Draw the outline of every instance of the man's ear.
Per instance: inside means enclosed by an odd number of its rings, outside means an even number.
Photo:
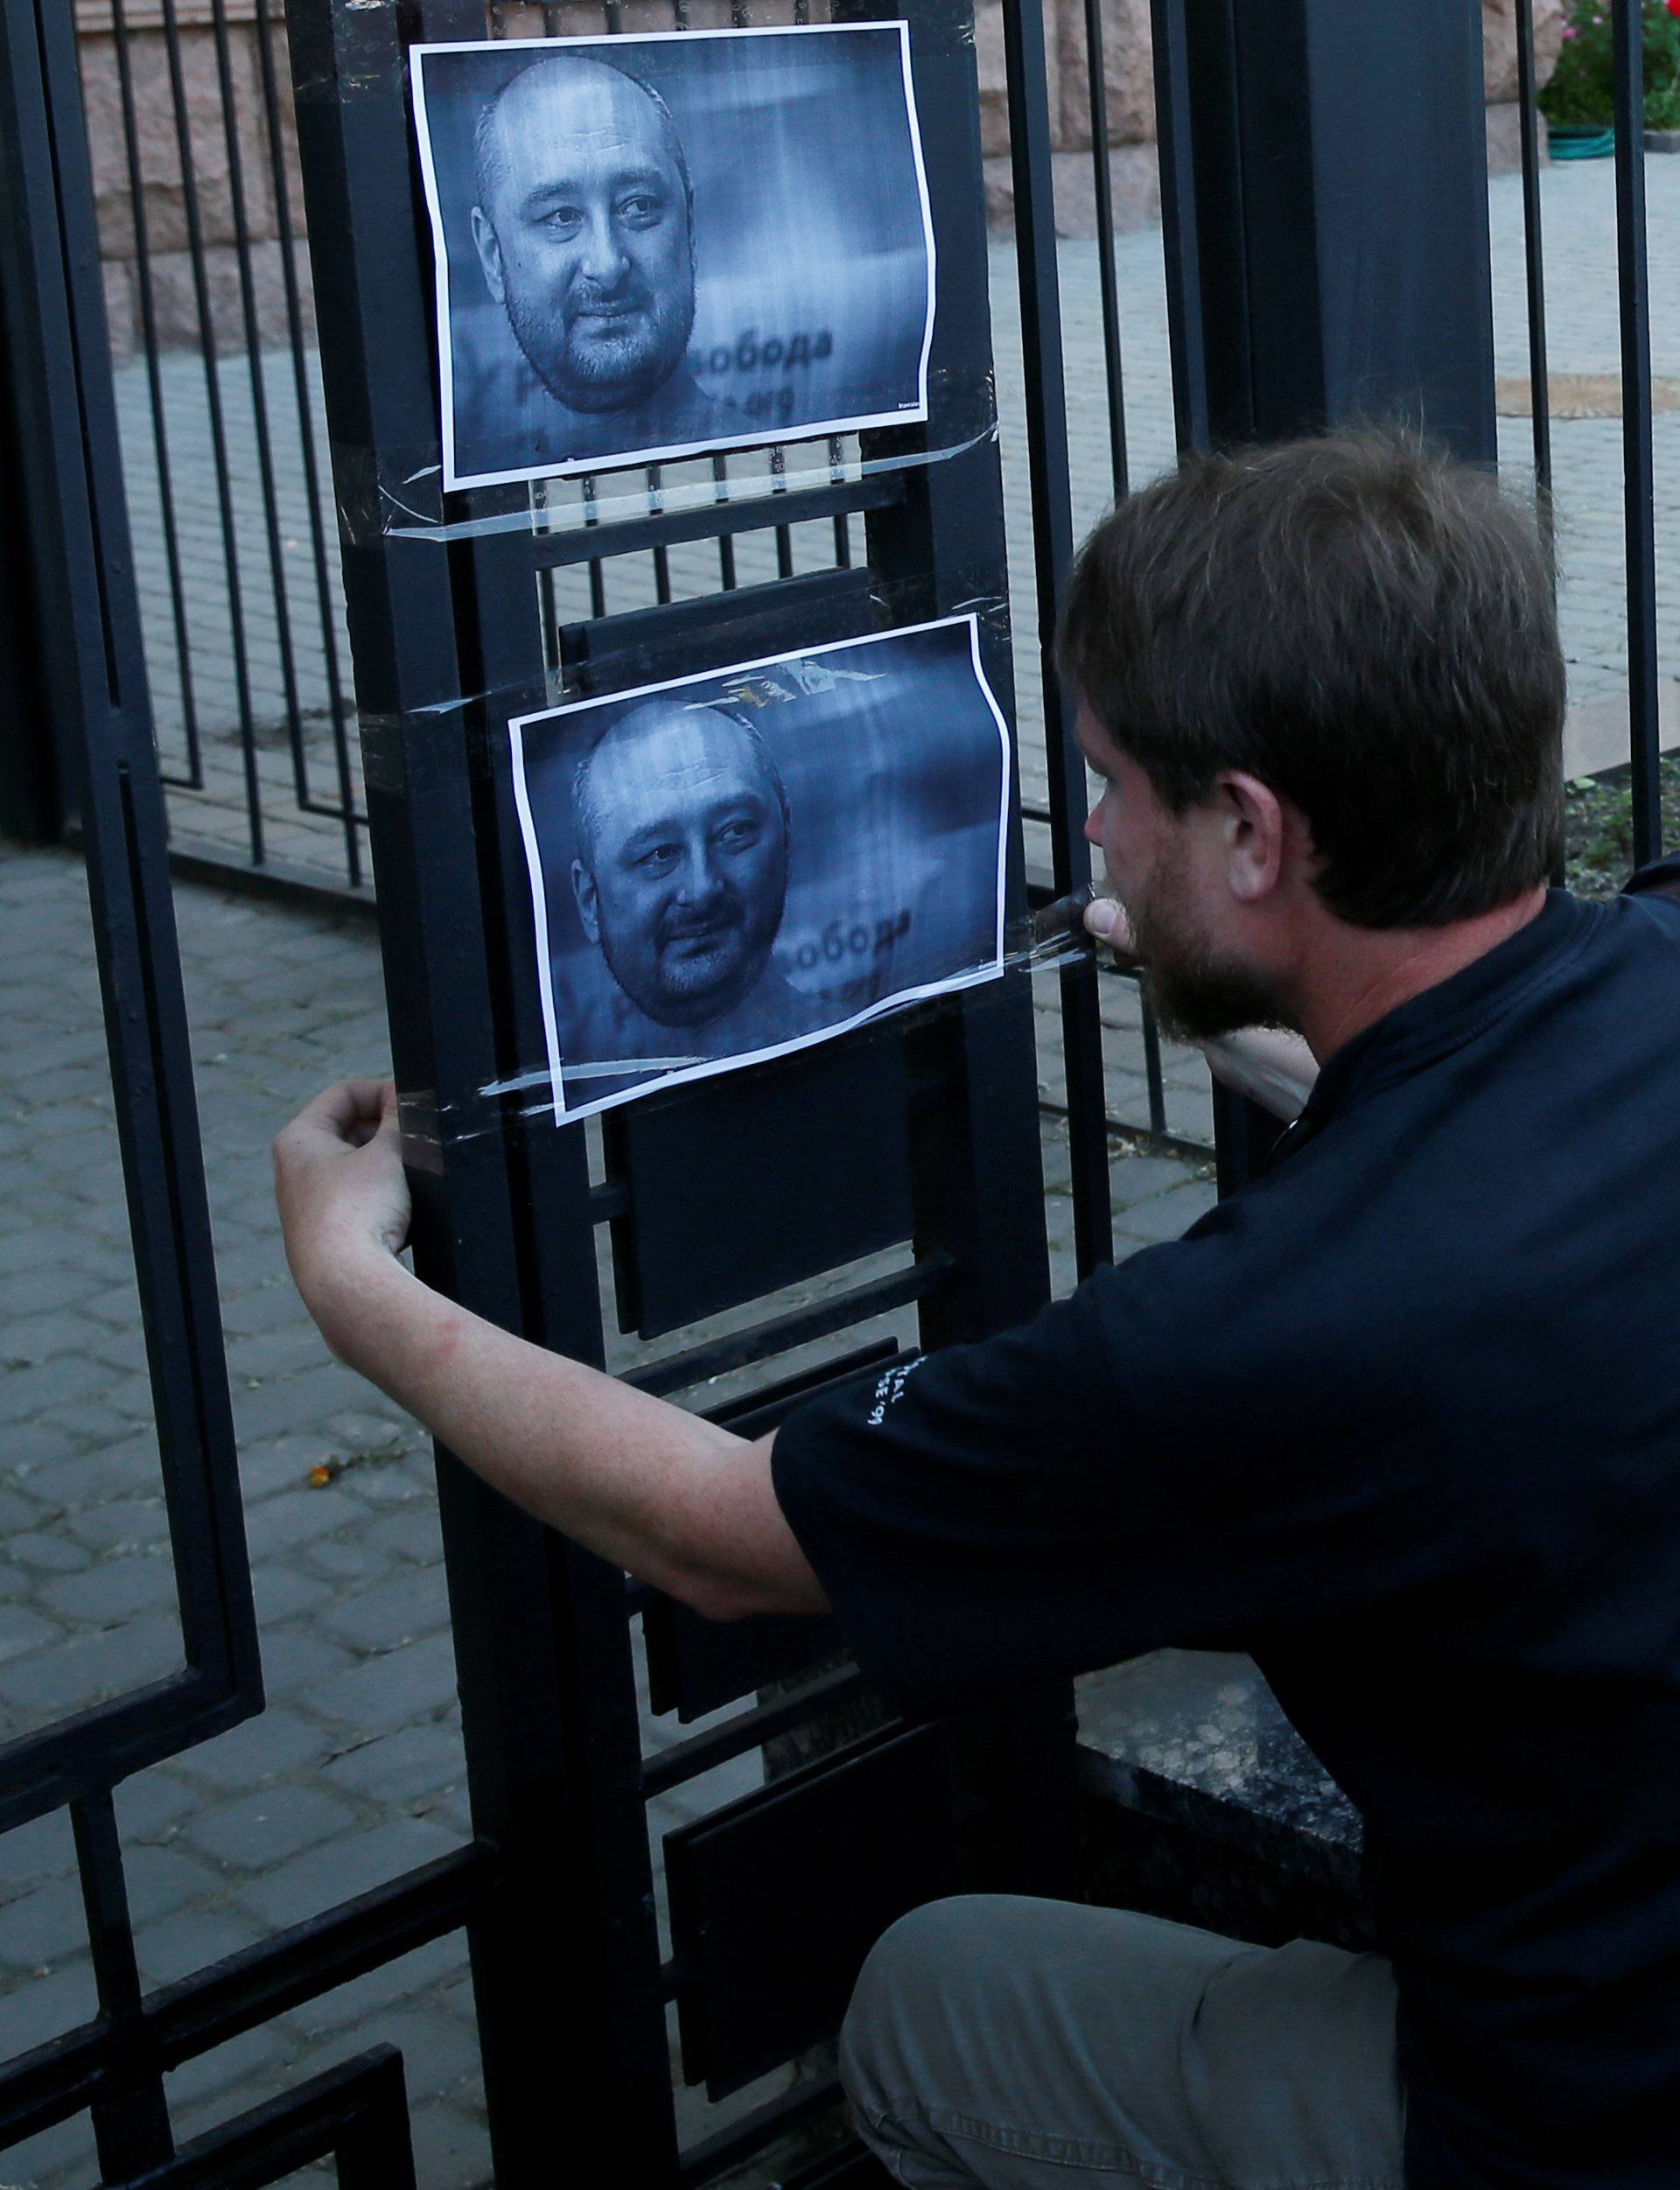
[[[1244,904],[1254,904],[1275,892],[1286,878],[1290,862],[1298,850],[1299,817],[1269,786],[1244,771],[1226,771],[1215,780],[1214,794],[1220,811],[1228,880],[1233,896]]]
[[[598,887],[592,874],[580,859],[574,859],[570,871],[570,878],[580,920],[590,942],[598,945],[600,941]]]
[[[500,304],[505,303],[505,279],[500,245],[493,224],[482,209],[475,206],[471,214],[472,235],[487,289],[494,301]]]

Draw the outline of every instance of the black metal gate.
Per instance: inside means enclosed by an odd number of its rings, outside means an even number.
[[[284,10],[277,0],[109,0],[77,11],[81,70],[94,154],[98,233],[109,305],[122,451],[133,512],[157,738],[178,867],[229,868],[359,892],[368,879],[363,809],[330,479],[324,446],[309,262],[289,144],[293,135]]]
[[[135,1236],[144,1277],[188,1672],[7,1752],[9,1822],[70,1802],[99,1991],[96,2019],[35,2047],[0,2075],[0,2132],[10,2143],[88,2109],[108,2181],[271,2181],[330,2154],[344,2180],[401,2185],[409,2166],[401,2064],[379,2048],[176,2153],[163,2079],[178,2065],[445,1930],[468,1931],[497,2180],[547,2181],[558,2157],[589,2180],[706,2180],[834,2109],[822,2054],[867,1944],[898,1909],[962,1886],[1070,1891],[1071,1711],[1060,1691],[928,1726],[884,1722],[819,1623],[719,1632],[526,1522],[441,1453],[439,1476],[475,1837],[461,1851],[164,1988],[142,1992],[110,1791],[136,1767],[262,1707],[172,927],[164,817],[134,600],[71,27],[62,12],[14,0],[5,13],[4,141],[14,163],[4,265],[9,366],[28,502],[32,630],[76,635],[42,657],[95,887]],[[700,519],[649,509],[612,543],[663,567],[684,540],[711,542],[718,584],[704,598],[612,617],[613,559],[587,531],[503,527],[509,495],[482,495],[441,536],[382,522],[377,489],[435,418],[405,100],[405,36],[483,29],[472,8],[436,4],[410,19],[341,3],[295,10],[291,29],[314,221],[344,247],[317,256],[317,290],[339,339],[327,354],[350,611],[386,923],[388,984],[410,1126],[440,1160],[418,1176],[417,1253],[454,1294],[587,1359],[603,1351],[594,1235],[607,1227],[628,1319],[649,1339],[647,1389],[696,1395],[724,1372],[753,1372],[719,1417],[755,1430],[832,1376],[898,1358],[907,1310],[924,1344],[1004,1327],[1046,1295],[1030,1000],[1024,978],[754,1076],[749,1142],[727,1088],[652,1102],[590,1147],[508,1112],[504,1133],[455,1130],[528,1031],[534,1004],[515,969],[507,793],[488,731],[564,661],[675,663],[717,618],[766,643],[869,629],[872,585],[902,622],[1005,591],[996,447],[983,432],[934,465],[904,435],[879,472],[835,451],[819,486],[771,469],[760,500],[723,492]],[[940,372],[960,415],[984,423],[990,404],[972,49],[964,8],[941,0],[914,17],[918,91],[941,206]],[[669,1939],[655,1918],[646,1804],[732,1758],[795,1739],[808,1761],[664,1839]],[[696,1230],[698,1205],[813,1170],[822,1172],[794,1263],[766,1230],[723,1261]],[[656,1710],[684,1721],[736,1704],[721,1726],[641,1754],[631,1646],[639,1622]],[[717,2132],[678,2149],[667,2021],[675,2007],[684,2074],[718,2102]],[[877,1274],[790,1308],[775,1288],[872,1251]],[[684,1325],[756,1300],[759,1317],[724,1340],[680,1343]],[[1007,690],[1006,623],[994,612],[984,638],[993,682]],[[830,1109],[852,1124],[816,1158],[806,1120]],[[675,1126],[691,1151],[683,1195],[672,1194],[666,1158]],[[818,525],[828,555],[802,573],[796,522]],[[583,630],[564,621],[567,570],[584,585]],[[1008,870],[1012,916],[1025,905],[1018,831]],[[831,1851],[821,1900],[808,1893],[814,1848]],[[771,573],[744,586],[756,534]]]
[[[164,2071],[316,1990],[327,1972],[360,1967],[458,1921],[487,1865],[477,1848],[368,1902],[142,1997],[112,1789],[145,1765],[182,1752],[261,1710],[262,1696],[166,863],[162,800],[130,568],[69,14],[62,10],[10,9],[0,37],[0,129],[7,180],[4,263],[9,472],[18,490],[8,540],[10,698],[58,729],[83,823],[122,1155],[179,1604],[185,1669],[9,1744],[0,1788],[0,1823],[9,1829],[68,1805],[99,1997],[94,2019],[11,2061],[0,2082],[0,2132],[8,2145],[67,2116],[90,2112],[104,2180],[127,2180],[170,2164],[169,2181],[248,2179],[257,2153],[265,2179],[332,2153],[346,2182],[402,2184],[408,2129],[399,2061],[388,2047],[347,2061],[298,2092],[285,2108],[239,2124],[207,2154],[174,2153],[162,2083]]]

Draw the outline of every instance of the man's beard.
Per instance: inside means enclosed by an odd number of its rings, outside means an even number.
[[[658,949],[658,1010],[654,1014],[664,1025],[696,1025],[741,1001],[761,973],[764,962],[746,906],[733,894],[719,902],[706,919],[662,922]],[[684,946],[699,945],[700,956],[690,956]]]
[[[1186,911],[1182,865],[1157,860],[1145,891],[1124,904],[1134,949],[1142,963],[1141,990],[1163,1032],[1171,1039],[1194,1045],[1249,1026],[1288,1025],[1278,997],[1267,983],[1236,961],[1218,955]]]
[[[646,948],[625,950],[610,924],[603,924],[599,945],[613,977],[635,1004],[654,1023],[669,1027],[698,1027],[743,1004],[766,971],[785,907],[785,871],[766,892],[750,896],[732,888],[717,899],[704,915],[663,916],[654,938],[651,963]]]
[[[509,322],[522,352],[551,395],[570,410],[591,415],[631,409],[657,395],[681,365],[692,328],[695,303],[691,281],[683,298],[662,300],[640,284],[631,295],[613,300],[640,307],[626,314],[623,334],[579,344],[573,332],[578,306],[531,305],[509,287],[505,302]]]

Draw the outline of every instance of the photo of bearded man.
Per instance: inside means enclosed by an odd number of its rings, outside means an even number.
[[[515,807],[530,882],[535,980],[549,1054],[521,1060],[532,1085],[548,1078],[557,1119],[576,1118],[678,1082],[765,1060],[836,1035],[905,1004],[1000,976],[1011,768],[1008,727],[983,668],[977,618],[967,614],[710,670],[517,717],[508,724]]]
[[[475,133],[473,237],[488,294],[503,307],[522,353],[562,414],[542,434],[586,451],[591,439],[653,445],[697,439],[727,428],[722,407],[703,393],[683,365],[695,314],[692,181],[674,120],[660,95],[610,64],[570,50],[532,61],[486,104]]]
[[[910,73],[907,26],[888,24],[420,45],[410,50],[415,118],[434,241],[444,486],[448,489],[554,476],[926,417],[934,250]]]

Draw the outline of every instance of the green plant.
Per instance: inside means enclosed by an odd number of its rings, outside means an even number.
[[[1572,0],[1564,31],[1564,42],[1551,78],[1539,94],[1539,107],[1549,120],[1556,122],[1610,124],[1614,114],[1611,0]],[[1655,129],[1680,127],[1680,0],[1642,0],[1646,127]]]
[[[1565,868],[1567,885],[1577,895],[1604,899],[1617,894],[1634,865],[1629,768],[1623,766],[1598,778],[1574,778],[1565,790]],[[1668,850],[1680,846],[1680,754],[1664,756],[1658,766],[1663,822],[1661,841]]]

